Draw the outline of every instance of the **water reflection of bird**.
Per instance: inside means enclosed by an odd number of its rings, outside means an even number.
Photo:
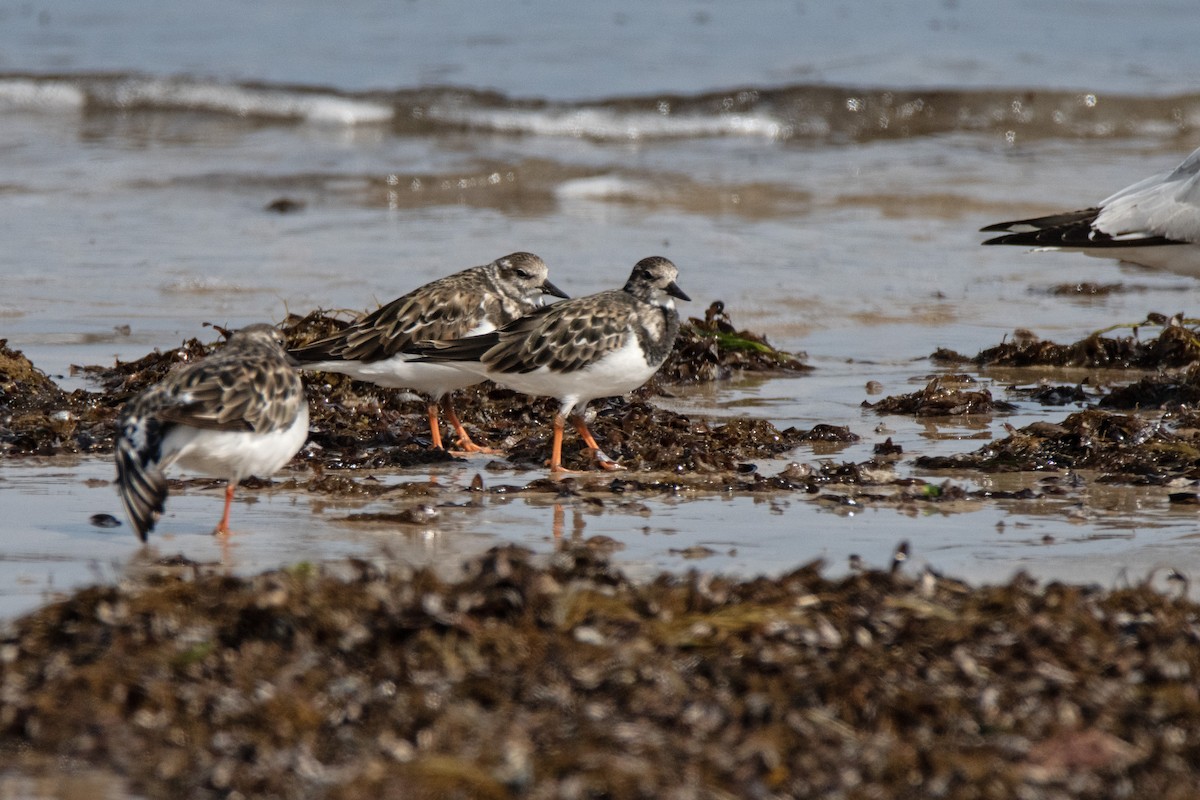
[[[564,425],[569,418],[602,469],[620,469],[598,446],[583,418],[587,403],[596,398],[622,395],[640,386],[656,372],[670,353],[681,323],[673,299],[690,300],[676,283],[678,268],[666,258],[655,256],[638,261],[623,289],[607,291],[542,308],[491,333],[452,341],[436,341],[413,348],[429,361],[451,363],[525,394],[558,398],[560,407],[554,418],[552,453],[549,464],[552,472],[563,472],[561,451]]]
[[[433,448],[443,448],[438,418],[438,402],[456,433],[458,447],[464,452],[495,452],[474,443],[460,421],[451,402],[450,392],[481,382],[482,378],[452,366],[417,361],[407,350],[418,341],[437,339],[456,339],[490,331],[540,307],[544,294],[568,297],[548,280],[548,268],[541,258],[531,253],[517,252],[485,265],[463,270],[424,285],[366,315],[335,334],[291,351],[305,369],[340,373],[387,388],[406,388],[429,396],[427,411]]]
[[[185,366],[131,400],[118,418],[115,454],[118,492],[134,529],[144,542],[163,511],[168,489],[164,471],[173,464],[228,481],[223,516],[215,531],[228,534],[230,507],[237,482],[249,476],[268,477],[288,462],[305,442],[308,432],[308,409],[299,375],[285,353],[282,334],[271,325],[255,324],[233,333],[224,347],[206,359]]]
[[[1173,171],[1152,176],[1123,189],[1090,208],[1041,217],[998,223],[982,228],[982,232],[1006,232],[982,243],[1029,246],[1042,250],[1064,250],[1120,260],[1185,275],[1200,277],[1200,149],[1196,149]]]

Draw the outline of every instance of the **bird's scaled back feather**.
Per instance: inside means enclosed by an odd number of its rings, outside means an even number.
[[[366,315],[338,334],[292,352],[301,361],[350,360],[369,362],[385,359],[408,349],[418,341],[436,339],[456,339],[467,335],[479,324],[482,287],[439,281],[395,300]]]
[[[629,313],[634,301],[625,291],[613,290],[549,307],[548,313],[527,317],[500,331],[498,344],[487,351],[480,360],[495,373],[525,373],[544,368],[563,373],[573,372],[595,363],[600,357],[621,347],[632,333]]]
[[[164,421],[208,430],[270,432],[284,428],[291,424],[300,405],[304,400],[299,378],[291,368],[282,368],[277,357],[267,353],[239,354],[236,362],[218,357],[213,357],[186,368],[162,386],[162,395],[147,399],[157,402],[156,416]]]

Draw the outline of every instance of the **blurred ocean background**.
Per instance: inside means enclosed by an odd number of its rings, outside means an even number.
[[[865,437],[862,448],[837,455],[848,460],[869,455],[879,417],[860,408],[867,380],[880,380],[889,394],[913,390],[933,368],[924,358],[941,345],[971,355],[1022,326],[1061,341],[1151,312],[1195,311],[1195,280],[1073,255],[979,247],[981,224],[1087,205],[1148,174],[1169,169],[1200,143],[1200,8],[1189,3],[1073,0],[854,2],[800,0],[474,3],[420,0],[202,2],[0,0],[0,336],[68,387],[86,386],[70,365],[106,363],[209,335],[204,321],[233,327],[317,308],[367,310],[440,275],[523,249],[544,257],[554,282],[575,296],[617,286],[644,255],[665,254],[679,265],[693,315],[720,298],[738,325],[767,333],[774,345],[809,354],[813,377],[733,385],[678,402],[697,413],[764,415],[779,425],[843,424]],[[86,511],[120,513],[112,489],[83,482],[111,476],[107,460],[67,465],[5,465],[0,472],[0,500],[15,512],[0,539],[0,584],[45,590],[45,569],[73,574],[67,562],[127,557],[134,537],[88,527]],[[734,541],[738,555],[710,565],[760,572],[822,555],[839,561],[851,530],[859,549],[884,559],[907,522],[891,511],[838,520],[797,500],[788,514],[764,514],[762,542]],[[1055,517],[1035,520],[1028,536],[981,556],[981,538],[1013,510],[994,507],[950,522],[918,522],[945,529],[943,568],[990,578],[1055,560],[1039,543],[1065,523]],[[1114,517],[1071,528],[1080,546],[1060,553],[1069,572],[1095,553],[1142,546],[1131,530],[1148,524],[1191,529],[1157,498],[1113,501]],[[885,420],[908,453],[975,449],[979,438],[1047,412],[1030,407],[1019,415],[964,429]],[[293,517],[256,540],[276,548],[259,562],[242,552],[245,566],[336,552],[339,537],[301,500],[312,543],[298,547]],[[747,512],[710,503],[659,514],[665,527],[727,543],[722,522]],[[646,563],[679,567],[670,537],[628,551]],[[187,514],[174,547],[210,547],[205,521]],[[1079,282],[1122,287],[1101,296],[1058,291]],[[470,526],[473,532],[520,530],[519,517]],[[282,199],[298,210],[279,214],[270,207]],[[551,527],[532,509],[541,538]]]
[[[1076,257],[1027,258],[978,248],[974,228],[993,219],[1093,201],[1145,174],[1167,168],[1200,141],[1200,48],[1194,47],[1200,9],[1183,2],[821,2],[758,0],[742,4],[680,0],[648,4],[602,1],[569,8],[553,2],[212,2],[182,5],[115,2],[0,2],[0,209],[5,227],[0,321],[4,335],[55,374],[75,361],[134,355],[194,334],[202,320],[234,325],[315,307],[367,309],[437,275],[523,248],[540,253],[570,292],[585,293],[619,284],[636,259],[658,251],[676,260],[697,305],[724,298],[738,321],[766,327],[780,345],[824,353],[810,335],[833,329],[837,354],[863,359],[925,355],[935,341],[965,348],[997,338],[944,327],[1099,326],[1102,315],[1028,293],[1038,280],[1113,280],[1116,268]],[[280,197],[305,203],[300,214],[274,215],[263,208]]]

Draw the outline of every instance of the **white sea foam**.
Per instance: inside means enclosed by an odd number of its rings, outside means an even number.
[[[612,200],[644,198],[659,194],[650,182],[634,180],[615,175],[600,175],[591,177],[574,179],[563,182],[556,188],[555,193],[561,200]]]
[[[328,94],[252,88],[218,84],[149,79],[127,79],[112,87],[109,101],[120,107],[150,106],[154,107],[196,109],[236,114],[240,116],[261,116],[302,119],[314,122],[351,125],[387,122],[393,118],[393,110],[389,105]]]
[[[244,294],[262,290],[258,288],[240,284],[220,277],[208,276],[197,276],[195,277],[181,277],[163,282],[158,287],[162,293],[176,295],[203,295]]]
[[[792,131],[788,125],[764,113],[722,114],[711,116],[662,114],[651,112],[626,112],[602,108],[536,109],[488,109],[434,105],[425,112],[432,119],[481,129],[552,136],[566,136],[607,140],[630,140],[719,136],[751,136],[777,139],[790,137]]]
[[[0,79],[0,109],[13,110],[57,111],[71,111],[81,109],[86,102],[86,94],[80,87],[69,82],[54,80],[41,81],[23,78]]]

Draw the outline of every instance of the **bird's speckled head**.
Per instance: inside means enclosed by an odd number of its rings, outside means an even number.
[[[494,274],[497,286],[504,288],[510,296],[527,298],[543,294],[548,294],[562,298],[569,297],[548,280],[548,267],[539,256],[528,252],[515,252],[494,261],[490,266]]]
[[[255,323],[239,329],[231,334],[226,345],[236,347],[263,346],[273,348],[284,349],[286,344],[285,336],[276,326],[265,323]]]
[[[669,259],[659,256],[652,256],[640,260],[634,267],[624,289],[640,299],[660,305],[673,306],[672,302],[665,297],[669,296],[690,302],[690,297],[677,285],[678,269]]]

